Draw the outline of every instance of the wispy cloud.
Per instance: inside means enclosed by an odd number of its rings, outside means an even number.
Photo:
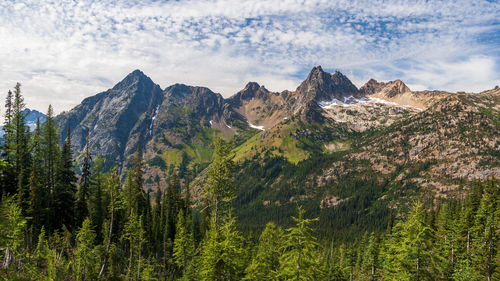
[[[203,1],[119,1],[115,0],[95,1],[3,0],[0,4],[0,90],[6,91],[18,81],[22,82],[28,106],[43,110],[51,103],[60,111],[68,109],[77,104],[85,97],[107,89],[134,69],[140,68],[162,87],[178,82],[209,87],[227,97],[242,88],[247,81],[258,81],[272,90],[294,89],[314,65],[321,64],[326,70],[343,70],[358,86],[371,77],[381,80],[400,79],[417,88],[476,91],[488,89],[500,83],[500,4],[495,1],[368,1],[300,0],[230,1],[223,0]]]

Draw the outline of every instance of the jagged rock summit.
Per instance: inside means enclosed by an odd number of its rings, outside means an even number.
[[[301,83],[297,90],[299,94],[299,99],[306,101],[314,100],[319,102],[321,101],[334,99],[343,99],[344,97],[359,96],[359,92],[355,85],[344,75],[337,71],[335,73],[331,74],[324,71],[321,66],[315,66],[310,72],[306,80]]]

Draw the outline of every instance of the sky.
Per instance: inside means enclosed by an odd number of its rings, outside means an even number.
[[[500,85],[500,1],[472,0],[441,1],[363,0],[342,1],[332,0],[213,0],[209,1],[111,0],[31,0],[0,0],[0,96],[3,100],[8,90],[13,88],[16,82],[20,82],[27,107],[44,111],[52,104],[56,112],[70,109],[80,103],[84,98],[109,89],[135,69],[141,70],[163,88],[175,83],[205,86],[227,98],[242,89],[248,81],[255,81],[273,91],[294,90],[314,66],[321,65],[328,72],[342,71],[358,88],[371,78],[381,81],[401,79],[413,90],[438,89],[442,90],[479,92]]]

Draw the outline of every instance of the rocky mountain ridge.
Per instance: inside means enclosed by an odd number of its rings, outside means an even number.
[[[219,136],[233,140],[238,147],[238,159],[244,160],[260,151],[271,151],[295,163],[308,158],[314,153],[328,153],[349,147],[348,135],[357,134],[390,126],[400,120],[419,113],[438,101],[456,94],[436,91],[413,92],[400,80],[383,83],[372,79],[359,89],[341,72],[327,73],[319,66],[313,68],[306,79],[293,91],[272,92],[255,82],[249,82],[241,91],[226,99],[207,88],[175,84],[163,89],[138,69],[133,71],[111,89],[88,98],[75,108],[56,117],[57,122],[62,130],[70,126],[75,151],[83,151],[88,131],[90,144],[93,153],[105,156],[105,167],[120,166],[125,173],[132,153],[140,146],[147,164],[146,180],[151,186],[158,180],[164,180],[166,170],[170,172],[179,167],[183,170],[202,171],[211,160],[213,138]],[[317,129],[305,128],[311,124],[316,124]]]

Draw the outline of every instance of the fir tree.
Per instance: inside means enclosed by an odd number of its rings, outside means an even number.
[[[97,276],[97,270],[96,266],[97,262],[94,246],[96,235],[92,228],[92,224],[88,217],[86,218],[81,227],[76,237],[75,262],[75,270],[76,280],[95,280]]]
[[[245,280],[255,280],[257,281],[274,280],[279,268],[279,258],[281,255],[281,251],[283,247],[283,239],[284,237],[283,230],[272,222],[269,222],[260,237],[256,252],[251,262],[246,269],[246,273]]]
[[[233,156],[230,151],[230,145],[221,139],[219,138],[215,140],[214,149],[214,159],[208,168],[208,179],[205,188],[206,195],[205,199],[210,203],[211,208],[213,211],[213,218],[216,228],[219,224],[219,217],[229,210],[231,200],[234,198],[235,187],[233,183],[233,168],[234,170]]]
[[[201,255],[201,272],[200,270],[201,280],[219,281],[224,280],[240,280],[244,272],[245,260],[244,251],[242,247],[243,239],[236,229],[235,218],[229,213],[219,219],[219,223],[221,224],[219,228],[215,226],[215,219],[210,220],[212,224],[210,227],[205,238]]]
[[[2,264],[2,268],[7,268],[13,263],[17,269],[19,265],[17,261],[21,256],[24,249],[24,233],[27,222],[26,218],[22,214],[22,210],[18,204],[14,201],[12,197],[6,197],[2,199],[0,210],[0,248],[4,252]]]
[[[143,243],[145,242],[144,237],[144,232],[142,226],[142,217],[137,216],[136,212],[132,212],[129,217],[128,221],[125,225],[123,239],[128,242],[129,256],[128,261],[128,265],[125,280],[139,280],[141,272],[142,262],[142,251]]]
[[[307,219],[303,217],[305,212],[302,207],[298,207],[298,217],[294,217],[295,226],[287,229],[285,236],[285,243],[283,249],[283,253],[280,258],[280,267],[277,275],[279,280],[319,280],[323,278],[324,274],[322,270],[318,248],[319,245],[310,225],[318,219]]]
[[[406,220],[397,223],[393,228],[392,233],[385,244],[384,260],[383,265],[384,269],[383,276],[383,280],[427,280],[435,278],[439,275],[440,269],[438,265],[439,261],[439,256],[432,252],[432,240],[433,234],[432,229],[425,223],[425,213],[422,203],[415,202]]]
[[[194,247],[194,241],[193,234],[189,228],[190,221],[187,220],[183,210],[181,210],[178,215],[173,253],[174,258],[177,265],[183,272],[183,276],[186,275],[189,263],[192,259],[194,255],[195,248]]]
[[[96,233],[96,241],[101,242],[103,238],[103,233],[102,229],[104,221],[106,214],[106,209],[104,201],[104,193],[103,189],[104,185],[104,177],[102,173],[102,158],[97,157],[94,163],[92,170],[90,183],[90,187],[89,202],[88,204],[90,212],[90,217],[93,224],[93,228]]]
[[[47,221],[46,215],[47,211],[46,208],[48,199],[47,197],[49,193],[44,184],[42,176],[43,176],[43,158],[41,144],[40,120],[37,119],[36,127],[33,135],[31,144],[32,160],[32,164],[29,185],[30,192],[29,209],[29,215],[31,218],[31,231],[32,235],[38,235],[38,231]]]
[[[71,148],[71,144],[70,131],[68,126],[67,136],[62,148],[61,159],[57,175],[57,182],[53,193],[54,203],[54,210],[57,218],[55,226],[57,229],[64,225],[71,230],[74,224],[74,212],[76,189],[75,182],[76,184],[76,177],[74,172]]]

